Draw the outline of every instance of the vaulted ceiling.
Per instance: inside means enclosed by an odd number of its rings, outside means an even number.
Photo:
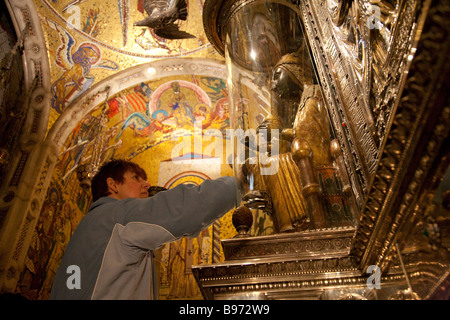
[[[135,93],[138,87],[148,86],[146,82],[150,81],[156,86],[177,79],[203,81],[194,76],[225,78],[223,59],[212,47],[205,36],[202,19],[203,0],[187,1],[187,20],[176,20],[180,29],[190,34],[191,38],[170,40],[157,36],[152,28],[132,26],[146,16],[143,0],[108,0],[104,1],[82,0],[12,0],[6,2],[17,34],[23,38],[26,96],[31,101],[22,132],[22,150],[26,144],[31,152],[31,146],[42,141],[46,149],[41,151],[40,164],[45,163],[45,155],[50,149],[49,158],[59,157],[68,149],[75,147],[79,141],[73,141],[73,130],[83,130],[83,120],[93,111],[98,117],[106,100]],[[142,110],[127,101],[134,109],[120,110],[121,120],[108,123],[108,128],[117,127],[115,131],[121,131],[131,111],[144,111],[144,117],[133,117],[131,126],[133,131],[147,127],[157,107],[153,104],[153,110],[148,109],[148,95],[140,102],[146,105]],[[136,147],[136,136],[125,133],[121,137],[121,156],[126,158],[135,151],[131,145]],[[204,80],[211,82],[204,87],[213,94],[219,92],[221,84],[211,83],[215,80]],[[198,95],[197,89],[204,91],[200,87],[183,89]],[[112,102],[109,107],[123,108],[120,104]],[[194,104],[203,101],[190,101]],[[109,112],[109,119],[114,115]],[[158,87],[152,87],[150,92]]]

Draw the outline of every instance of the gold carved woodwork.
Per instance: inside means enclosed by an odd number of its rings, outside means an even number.
[[[448,299],[450,283],[449,234],[450,216],[436,216],[436,204],[433,200],[439,185],[450,164],[448,144],[450,129],[450,109],[448,89],[450,65],[448,59],[450,26],[448,22],[450,7],[445,1],[416,0],[412,1],[330,1],[272,1],[287,2],[298,7],[314,60],[318,78],[327,106],[336,140],[332,143],[338,166],[345,168],[348,175],[343,177],[347,190],[354,194],[358,211],[358,222],[356,227],[327,228],[261,237],[248,237],[222,240],[226,261],[210,266],[195,266],[193,270],[205,299],[226,299],[234,297],[252,297],[260,299],[299,298],[330,299]],[[259,1],[224,1],[206,1],[203,16],[206,35],[219,53],[224,53],[224,30],[231,16],[242,7]],[[379,268],[384,290],[367,290],[368,271],[372,265]],[[293,132],[286,132],[286,136],[293,138]]]

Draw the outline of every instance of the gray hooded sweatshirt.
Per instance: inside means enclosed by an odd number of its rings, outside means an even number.
[[[179,239],[184,236],[194,237],[234,207],[239,205],[241,197],[236,181],[233,177],[226,176],[215,180],[206,180],[199,186],[183,184],[169,190],[161,192],[150,198],[140,199],[133,198],[118,200],[108,197],[103,197],[94,202],[78,226],[70,240],[54,280],[50,299],[157,299],[155,277],[153,263],[153,251],[165,244]]]

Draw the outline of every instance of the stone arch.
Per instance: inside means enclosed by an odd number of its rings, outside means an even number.
[[[24,107],[26,111],[21,131],[16,147],[17,152],[11,155],[8,165],[8,172],[0,186],[0,249],[2,253],[0,260],[0,286],[4,291],[12,290],[21,265],[23,261],[21,253],[29,241],[29,232],[38,213],[39,202],[31,196],[33,183],[39,175],[34,166],[39,155],[47,129],[50,98],[49,94],[50,82],[50,72],[45,39],[35,5],[33,0],[5,0],[7,7],[18,38],[24,35],[22,57],[24,76],[24,90],[26,94]]]

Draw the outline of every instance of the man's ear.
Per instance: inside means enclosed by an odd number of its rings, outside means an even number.
[[[117,193],[118,192],[115,180],[113,178],[109,177],[110,178],[107,178],[106,182],[109,190],[115,193]]]

